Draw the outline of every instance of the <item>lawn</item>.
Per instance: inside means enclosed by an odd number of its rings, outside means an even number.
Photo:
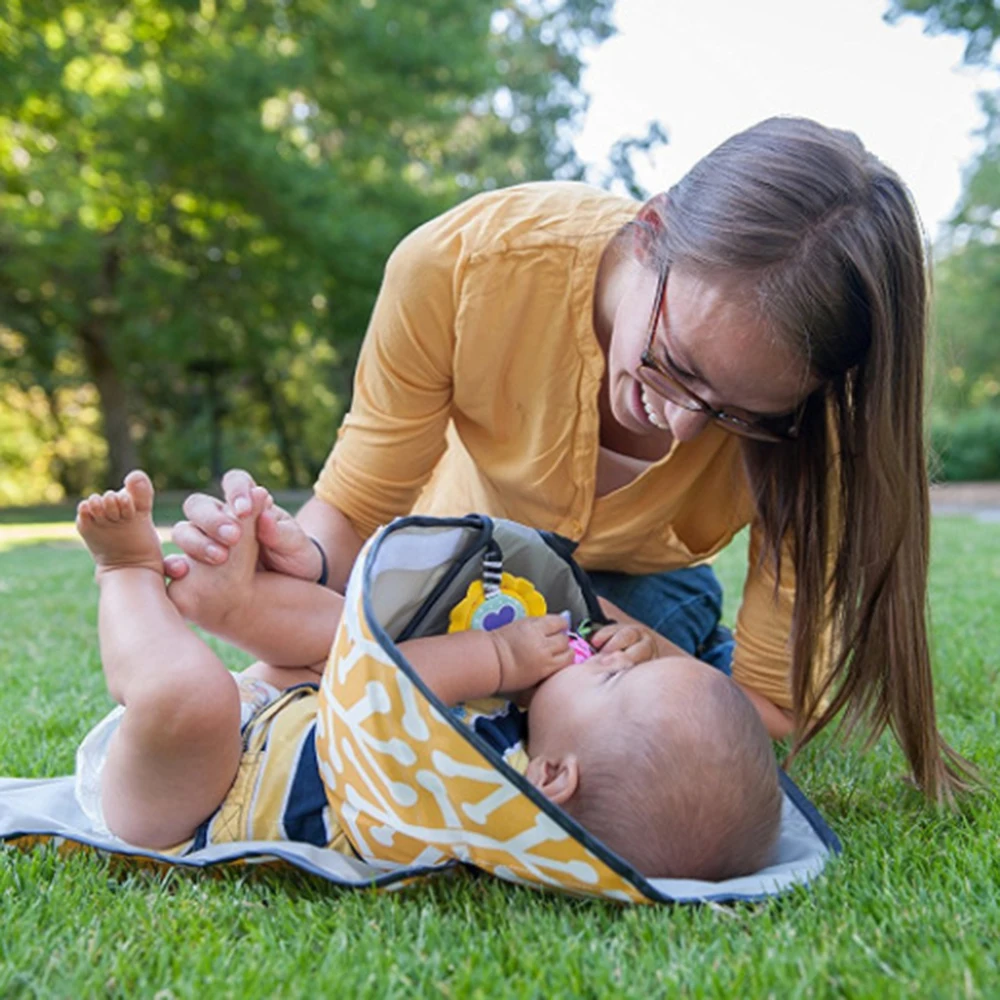
[[[627,908],[533,892],[481,877],[443,879],[392,894],[341,891],[306,877],[254,871],[213,876],[126,870],[94,856],[0,850],[0,997],[207,996],[467,997],[735,996],[988,997],[1000,996],[1000,799],[983,794],[958,815],[931,810],[902,780],[902,757],[886,738],[865,756],[824,736],[796,762],[793,774],[843,839],[846,852],[816,885],[763,905]],[[0,774],[44,777],[72,772],[75,746],[90,725],[111,706],[100,675],[95,633],[96,601],[88,557],[56,519],[45,525],[0,524]],[[941,724],[948,739],[980,765],[992,783],[1000,776],[997,711],[1000,700],[1000,525],[940,517],[935,523],[931,599]],[[730,551],[718,567],[731,595],[739,588],[742,556]],[[234,667],[246,660],[226,652]]]

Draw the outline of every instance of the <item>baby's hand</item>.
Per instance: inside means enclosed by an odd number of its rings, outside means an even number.
[[[513,693],[533,688],[552,674],[572,664],[573,660],[565,619],[557,614],[520,619],[488,634],[494,642],[499,664],[498,693]]]
[[[652,631],[640,625],[628,623],[622,624],[614,623],[603,627],[589,637],[590,644],[602,655],[617,653],[623,654],[632,666],[657,657],[657,640]]]

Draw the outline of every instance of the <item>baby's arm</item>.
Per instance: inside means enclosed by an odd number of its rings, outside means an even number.
[[[400,644],[399,649],[433,692],[448,706],[501,693],[511,694],[532,688],[549,676],[574,662],[564,619],[556,615],[521,619],[494,631],[469,631],[410,640]]]

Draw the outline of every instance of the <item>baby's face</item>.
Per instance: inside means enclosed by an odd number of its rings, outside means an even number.
[[[566,668],[548,678],[534,694],[529,705],[529,755],[572,753],[601,730],[627,722],[627,727],[620,729],[620,738],[628,739],[628,728],[659,725],[668,701],[696,695],[699,680],[712,668],[688,656],[680,655],[651,660],[632,666],[623,666],[620,656],[605,658],[598,656]]]

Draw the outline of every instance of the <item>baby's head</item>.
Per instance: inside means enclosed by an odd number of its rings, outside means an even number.
[[[554,674],[537,691],[529,704],[529,780],[616,853],[649,877],[682,877],[719,880],[755,872],[769,863],[779,831],[782,800],[774,755],[767,732],[749,700],[728,677],[690,657],[674,656],[627,667],[622,656],[597,657]]]

